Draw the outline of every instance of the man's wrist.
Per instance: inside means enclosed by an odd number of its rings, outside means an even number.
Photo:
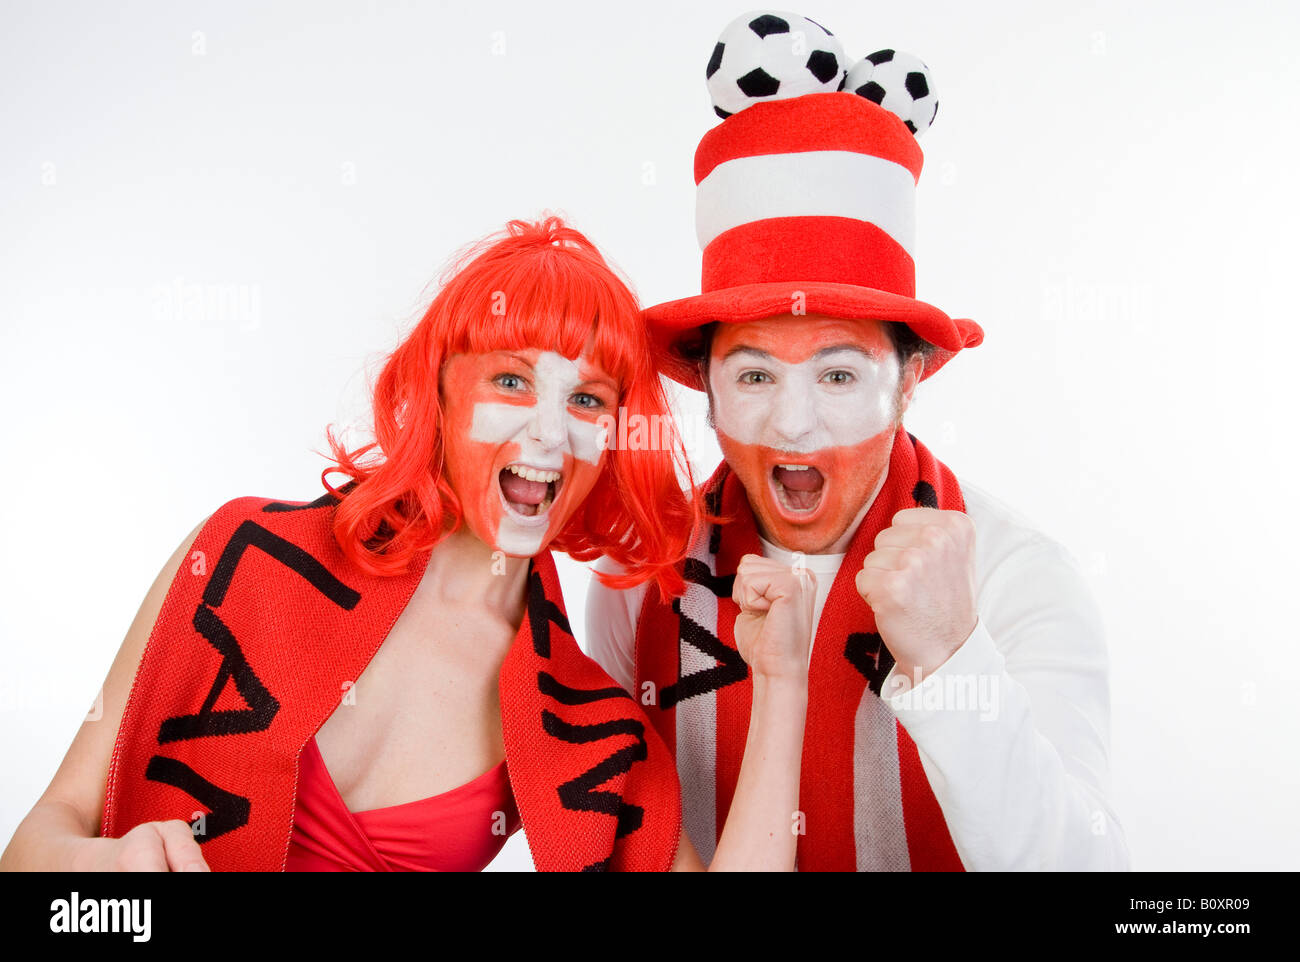
[[[978,615],[971,624],[970,628],[954,644],[951,641],[922,660],[915,660],[908,658],[896,658],[890,679],[895,689],[894,694],[901,693],[920,684],[927,677],[949,662],[974,634],[979,624]],[[900,679],[906,679],[905,684]]]

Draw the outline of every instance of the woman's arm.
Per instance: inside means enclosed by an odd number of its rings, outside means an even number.
[[[84,721],[46,791],[18,827],[0,859],[0,870],[145,870],[207,869],[187,823],[178,820],[141,824],[118,839],[99,838],[109,766],[124,708],[147,641],[177,569],[187,561],[190,548],[202,524],[193,530],[163,567],[143,602],[110,669],[103,688],[103,712],[97,719]]]
[[[816,589],[815,574],[804,568],[796,568],[755,555],[746,555],[739,564],[732,596],[742,608],[735,625],[736,645],[750,668],[753,684],[749,731],[733,801],[708,871],[792,871],[795,866],[797,817],[801,761],[807,703],[808,667]],[[672,870],[703,870],[703,865],[685,834]]]

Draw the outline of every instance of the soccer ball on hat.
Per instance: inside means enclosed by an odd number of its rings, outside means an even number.
[[[928,67],[916,56],[900,51],[888,49],[874,52],[848,70],[843,89],[863,96],[882,106],[902,119],[914,135],[920,135],[931,125],[937,113],[938,101]]]
[[[842,46],[832,34],[814,21],[797,14],[781,11],[755,11],[739,17],[724,29],[714,49],[706,70],[707,85],[715,111],[723,119],[757,102],[795,97],[809,93],[838,91],[841,87],[846,73],[846,61]]]

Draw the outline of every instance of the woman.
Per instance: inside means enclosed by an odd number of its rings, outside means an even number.
[[[179,546],[148,594],[104,683],[103,718],[83,725],[56,775],[0,859],[6,869],[198,870],[482,869],[522,820],[536,864],[543,869],[697,869],[703,866],[680,830],[680,804],[673,761],[635,703],[577,648],[569,631],[549,546],[586,561],[604,553],[627,569],[613,587],[654,581],[665,597],[683,589],[677,570],[698,512],[676,481],[679,450],[607,450],[601,416],[668,415],[634,298],[585,237],[552,217],[535,224],[518,221],[462,258],[418,325],[389,358],[374,390],[375,444],[351,452],[329,436],[335,462],[351,482],[307,505],[244,497],[220,508]],[[755,699],[749,742],[728,826],[710,868],[790,868],[806,687],[800,691],[812,597],[803,579],[765,569],[736,578],[751,626],[740,643],[758,682],[770,675],[775,696]]]

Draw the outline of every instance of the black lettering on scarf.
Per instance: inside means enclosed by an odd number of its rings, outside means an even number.
[[[878,633],[855,632],[848,635],[843,656],[867,679],[869,689],[879,697],[883,681],[894,664],[894,659]]]
[[[716,636],[682,612],[678,599],[673,600],[672,609],[678,616],[680,640],[693,646],[719,663],[714,667],[700,670],[678,678],[677,682],[661,687],[659,705],[666,710],[687,699],[719,689],[748,678],[749,668],[737,650],[728,647]]]
[[[554,624],[567,634],[572,636],[571,627],[566,615],[556,603],[546,597],[539,572],[531,569],[529,577],[529,586],[527,607],[531,634],[535,653],[540,657],[549,659],[551,655],[550,625]]]
[[[631,695],[621,687],[617,685],[595,690],[576,689],[566,685],[546,672],[538,672],[538,687],[540,692],[565,705],[587,704],[610,698],[623,697],[631,699]]]
[[[297,573],[339,607],[350,611],[360,601],[360,594],[337,579],[322,563],[305,550],[252,521],[243,521],[228,541],[209,580],[193,620],[194,628],[222,655],[222,661],[208,694],[197,713],[166,718],[159,727],[159,744],[202,737],[252,733],[268,729],[281,704],[264,685],[247,660],[238,641],[214,609],[222,605],[245,550],[253,545]],[[211,809],[206,833],[197,840],[202,844],[248,823],[252,800],[213,785],[181,760],[154,755],[146,767],[145,778],[177,787]],[[227,683],[232,680],[248,707],[244,709],[216,711],[212,709]]]
[[[660,689],[659,707],[666,710],[687,699],[719,689],[748,677],[749,669],[738,651],[725,645],[718,637],[681,611],[680,599],[674,599],[671,608],[678,617],[679,641],[684,641],[718,662],[716,666],[679,677],[677,681]],[[719,598],[730,598],[734,585],[735,575],[716,575],[698,559],[686,558],[683,573],[686,581],[700,585]]]
[[[730,598],[734,587],[735,575],[715,575],[706,564],[694,558],[687,558],[684,565],[683,576],[687,582],[698,584],[706,588],[718,598]]]
[[[722,486],[721,479],[718,484],[704,495],[705,508],[708,513],[716,518],[721,513],[722,493]],[[721,524],[713,523],[710,528],[708,551],[715,556],[720,549],[722,533]]]
[[[918,480],[912,492],[912,496],[918,507],[934,508],[938,509],[938,501],[937,494],[933,486],[924,480]]]
[[[222,656],[222,662],[208,694],[198,713],[164,719],[157,735],[160,744],[212,735],[243,734],[266,730],[278,711],[281,704],[269,692],[248,663],[235,637],[216,613],[201,602],[194,615],[193,626]],[[249,707],[245,709],[213,711],[213,706],[229,680],[233,680],[237,691]]]
[[[212,608],[219,607],[223,601],[237,567],[248,547],[255,546],[300,575],[331,601],[345,610],[352,610],[360,600],[360,594],[341,582],[307,551],[252,521],[246,520],[240,524],[223,550],[217,565],[203,593],[203,601]]]
[[[609,738],[630,735],[636,739],[633,743],[618,750],[590,769],[559,786],[557,791],[562,805],[569,810],[598,812],[616,817],[616,838],[622,838],[641,826],[645,812],[641,806],[626,803],[620,793],[597,788],[611,779],[628,772],[636,762],[645,760],[648,756],[644,725],[636,719],[622,718],[594,724],[576,725],[566,722],[545,708],[542,713],[543,728],[550,735],[571,744],[584,744]]]
[[[327,492],[310,503],[276,502],[271,502],[265,505],[260,509],[265,513],[277,513],[308,510],[334,505],[338,499],[331,492]]]
[[[620,736],[634,736],[633,743],[615,751],[587,771],[556,787],[560,803],[566,810],[599,812],[616,818],[616,840],[639,829],[644,819],[644,807],[625,802],[620,792],[597,788],[611,779],[629,772],[634,764],[648,757],[644,725],[635,718],[623,718],[595,724],[577,725],[566,722],[548,710],[542,709],[542,729],[553,737],[571,744],[584,744]],[[546,596],[540,573],[530,565],[527,609],[534,650],[541,658],[551,658],[550,628],[553,624],[572,637],[569,622],[560,607]],[[620,685],[597,689],[578,689],[565,684],[543,670],[537,677],[538,691],[564,705],[588,704],[612,698],[633,699]],[[613,851],[605,858],[584,867],[582,871],[605,871],[613,855]]]
[[[208,809],[208,814],[204,821],[205,832],[196,839],[201,844],[247,824],[251,813],[251,804],[249,799],[221,788],[201,776],[185,762],[155,754],[149,761],[145,775],[146,779],[170,785],[180,789],[193,797]]]

